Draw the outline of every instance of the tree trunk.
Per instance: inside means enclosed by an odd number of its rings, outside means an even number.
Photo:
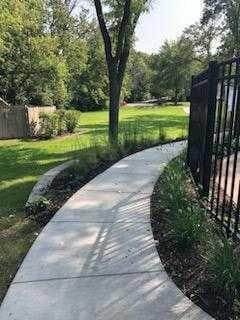
[[[117,144],[118,138],[118,133],[119,113],[120,96],[121,90],[121,84],[118,80],[117,72],[112,72],[109,76],[109,95],[110,99],[109,110],[109,139],[111,144]]]

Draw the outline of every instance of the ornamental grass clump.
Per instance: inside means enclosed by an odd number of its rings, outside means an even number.
[[[195,246],[200,243],[204,232],[203,225],[203,216],[200,210],[195,207],[191,205],[182,209],[178,209],[177,211],[171,212],[167,220],[170,228],[170,233],[173,239],[177,246],[181,251],[185,251],[190,250]]]
[[[159,124],[159,128],[158,132],[159,136],[159,141],[163,143],[167,140],[167,137],[166,132],[162,126],[160,125]]]
[[[214,286],[218,291],[224,291],[229,297],[233,301],[237,296],[240,297],[240,249],[238,245],[230,240],[225,238],[221,239],[214,237],[214,239],[209,239],[207,247],[204,256],[206,260],[211,279]]]
[[[163,183],[163,191],[165,196],[164,205],[166,212],[165,218],[168,226],[170,235],[178,248],[182,251],[186,251],[199,244],[204,233],[204,213],[196,201],[192,200],[187,191],[188,181],[186,178],[186,172],[181,158],[179,158],[174,160],[165,172]]]

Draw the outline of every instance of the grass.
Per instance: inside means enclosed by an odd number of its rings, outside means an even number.
[[[81,134],[44,141],[20,140],[10,140],[0,141],[0,179],[1,183],[0,188],[1,201],[0,206],[0,215],[6,215],[22,208],[33,186],[40,175],[49,169],[71,158],[81,156],[81,152],[85,152],[84,150],[92,144],[93,137],[104,138],[107,134],[108,111],[102,112],[95,112],[83,113],[81,117]],[[137,121],[140,125],[141,129],[144,134],[149,134],[155,137],[159,134],[159,127],[163,128],[168,139],[174,139],[186,134],[186,130],[188,118],[181,107],[163,107],[161,108],[136,108],[122,109],[120,115],[121,123],[120,128]]]
[[[26,218],[23,208],[30,192],[40,175],[56,165],[73,158],[86,158],[86,153],[88,153],[88,158],[95,157],[97,152],[98,144],[106,145],[108,114],[107,110],[100,112],[94,112],[82,113],[79,127],[80,132],[71,136],[61,137],[49,140],[36,141],[25,139],[19,139],[0,141],[0,252],[0,302],[4,295],[6,289],[15,273],[18,266],[36,237],[40,230],[40,225],[31,219]],[[121,109],[120,116],[120,136],[122,151],[123,155],[134,136],[134,143],[146,143],[147,146],[150,142],[159,140],[159,138],[174,139],[186,135],[188,117],[183,110],[182,106],[177,107],[167,106],[162,107],[132,108],[127,108]],[[137,132],[133,131],[137,124]]]
[[[162,197],[161,204],[168,212],[165,217],[169,232],[176,246],[181,252],[187,252],[190,250],[200,242],[205,231],[204,219],[203,218],[204,212],[200,207],[198,201],[193,197],[191,193],[188,193],[189,179],[187,175],[184,161],[185,157],[185,153],[180,157],[178,157],[171,162],[164,172],[161,178],[161,191]]]

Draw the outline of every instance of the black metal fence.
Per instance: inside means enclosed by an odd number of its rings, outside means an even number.
[[[192,79],[190,120],[189,131],[188,156],[188,163],[195,181],[202,189],[202,193],[208,200],[210,212],[221,224],[228,236],[233,235],[234,237],[239,235],[240,192],[240,144],[239,140],[240,136],[240,58],[236,58],[222,63],[211,62],[208,69]]]

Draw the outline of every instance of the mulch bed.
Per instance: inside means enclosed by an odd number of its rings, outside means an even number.
[[[221,292],[216,292],[211,282],[210,276],[208,273],[205,261],[196,249],[184,254],[178,250],[172,239],[165,218],[168,213],[162,204],[161,197],[163,197],[159,191],[161,190],[161,176],[155,187],[151,202],[151,219],[154,238],[156,240],[158,253],[167,273],[187,297],[209,314],[218,320],[235,320],[240,319],[240,314],[233,311],[233,309],[228,297]],[[192,196],[196,197],[195,189],[193,185],[190,189],[192,192]]]

